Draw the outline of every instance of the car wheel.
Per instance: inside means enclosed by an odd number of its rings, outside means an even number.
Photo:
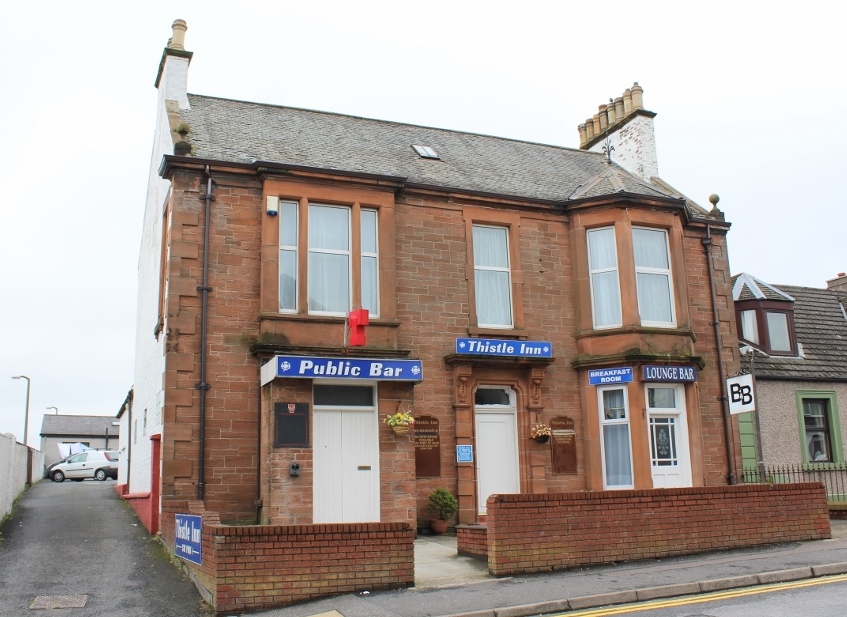
[[[97,469],[94,475],[94,479],[98,481],[105,481],[107,476],[105,471],[102,469]]]
[[[63,472],[58,470],[53,472],[52,476],[52,480],[55,482],[63,482],[65,478],[65,476]]]

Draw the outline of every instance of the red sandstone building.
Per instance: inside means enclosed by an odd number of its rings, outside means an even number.
[[[725,485],[735,478],[735,432],[722,401],[724,378],[739,367],[723,215],[694,204],[658,178],[652,123],[637,83],[579,127],[580,148],[574,149],[308,110],[186,94],[190,53],[183,48],[184,23],[177,22],[158,73],[159,112],[140,261],[136,382],[121,416],[124,491],[151,499],[151,526],[173,538],[173,516],[197,502],[224,523],[292,525],[391,521],[426,527],[428,493],[444,486],[459,498],[458,524],[484,522],[489,495]],[[348,314],[367,308],[366,345],[352,346]],[[383,419],[398,412],[413,414],[416,430],[396,435]],[[532,438],[531,429],[540,423],[551,430],[545,444]]]

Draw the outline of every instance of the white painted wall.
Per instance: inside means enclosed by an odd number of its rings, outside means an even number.
[[[159,85],[158,108],[150,165],[142,238],[138,266],[137,322],[134,397],[131,413],[125,413],[121,419],[121,441],[122,461],[129,459],[129,492],[136,493],[150,491],[151,435],[163,433],[162,412],[164,397],[162,387],[165,369],[164,348],[167,325],[157,339],[153,336],[159,313],[159,284],[162,237],[163,208],[170,189],[170,182],[159,177],[158,170],[165,154],[173,154],[173,141],[166,111],[166,101],[176,101],[181,109],[188,109],[187,88],[188,59],[169,55],[166,59]],[[122,464],[118,482],[126,482],[126,470]],[[146,429],[144,423],[145,411],[147,416]],[[131,456],[127,456],[130,451],[129,443],[131,439]]]
[[[654,177],[659,177],[655,135],[653,118],[642,115],[637,115],[621,128],[609,136],[609,140],[614,149],[612,153],[612,161],[620,165],[630,172],[647,181]],[[606,141],[601,141],[590,148],[590,151],[602,153]]]
[[[0,434],[0,521],[10,513],[16,499],[24,492],[27,481],[27,460],[29,448],[17,442],[14,436],[7,434]],[[32,449],[32,464],[29,482],[33,484],[41,480],[44,472],[44,457],[42,452]]]

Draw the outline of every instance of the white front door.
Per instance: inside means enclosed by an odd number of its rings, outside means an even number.
[[[675,385],[658,385],[646,387],[648,434],[651,460],[653,488],[690,487],[692,483],[684,392],[683,386]]]
[[[313,446],[314,462],[313,495],[313,523],[327,523],[380,522],[378,418],[374,407],[324,407],[316,404],[314,408]]]
[[[512,493],[520,493],[515,394],[510,387],[479,387],[475,397],[476,464],[478,513],[483,516],[486,512],[486,501],[491,494]]]

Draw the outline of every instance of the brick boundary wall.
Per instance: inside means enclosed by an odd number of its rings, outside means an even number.
[[[202,566],[182,561],[203,596],[213,605],[216,612],[263,610],[324,597],[367,590],[385,590],[414,586],[414,530],[406,523],[325,524],[286,526],[247,526],[207,525],[204,518],[202,538]]]
[[[777,543],[831,538],[829,514],[824,486],[818,482],[777,485],[753,485],[576,493],[493,495],[487,502],[487,551],[489,572],[495,576],[552,571],[591,565],[693,554],[717,550]],[[458,551],[472,552],[479,539],[461,530],[458,536]]]
[[[487,559],[488,550],[487,547],[487,529],[485,525],[458,525],[456,528],[458,554],[464,556],[483,559]]]

